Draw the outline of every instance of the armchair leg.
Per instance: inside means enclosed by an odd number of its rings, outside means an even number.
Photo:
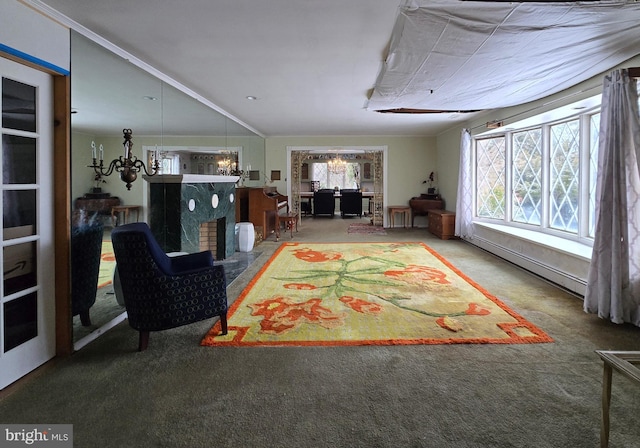
[[[138,351],[143,351],[147,349],[149,340],[150,332],[148,331],[139,331],[139,344]]]
[[[82,326],[90,326],[91,324],[90,314],[89,310],[84,310],[79,313],[79,315],[81,322]]]
[[[220,316],[221,329],[221,333],[222,335],[226,335],[228,331],[227,320],[227,316],[226,311],[224,314]]]

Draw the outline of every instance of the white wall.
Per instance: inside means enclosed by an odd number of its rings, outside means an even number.
[[[287,190],[286,178],[287,160],[287,147],[316,146],[328,147],[387,146],[388,150],[388,170],[386,182],[387,188],[387,194],[386,203],[392,205],[408,205],[410,198],[427,192],[427,185],[422,182],[428,178],[430,172],[437,170],[438,156],[435,137],[408,137],[336,136],[334,137],[277,137],[267,138],[265,144],[266,172],[269,173],[273,170],[280,170],[282,174],[282,180],[273,182],[268,185],[275,185],[280,192],[284,194]],[[426,222],[420,218],[416,218],[415,226],[425,226]]]
[[[0,15],[1,19],[0,32],[0,44],[18,52],[23,53],[34,60],[33,62],[39,65],[38,60],[66,71],[70,71],[70,36],[69,29],[26,6],[16,0],[0,0]]]

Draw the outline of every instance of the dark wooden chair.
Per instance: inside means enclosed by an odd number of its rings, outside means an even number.
[[[362,192],[355,190],[341,190],[340,207],[341,216],[343,217],[347,215],[356,215],[362,218]]]
[[[314,192],[313,205],[313,213],[314,217],[318,215],[329,215],[333,217],[335,213],[335,203],[334,190],[330,189],[322,189]]]

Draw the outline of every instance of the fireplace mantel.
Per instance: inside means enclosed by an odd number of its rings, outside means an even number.
[[[239,176],[203,175],[185,174],[183,175],[167,175],[143,176],[149,184],[149,224],[153,234],[166,252],[185,252],[192,253],[200,250],[200,228],[202,224],[216,221],[225,229],[220,235],[214,256],[217,260],[232,256],[235,251],[235,186]]]
[[[168,175],[142,176],[146,181],[153,184],[156,183],[189,183],[193,184],[198,183],[231,183],[235,184],[239,179],[239,176],[217,175],[179,174],[181,175]]]

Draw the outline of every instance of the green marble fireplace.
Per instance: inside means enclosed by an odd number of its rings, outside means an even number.
[[[235,187],[238,176],[200,175],[184,174],[186,175],[160,175],[144,178],[149,184],[149,225],[155,237],[166,252],[183,252],[192,253],[204,250],[212,250],[215,259],[220,260],[232,256],[235,250]],[[213,241],[204,241],[203,232],[214,234]]]

